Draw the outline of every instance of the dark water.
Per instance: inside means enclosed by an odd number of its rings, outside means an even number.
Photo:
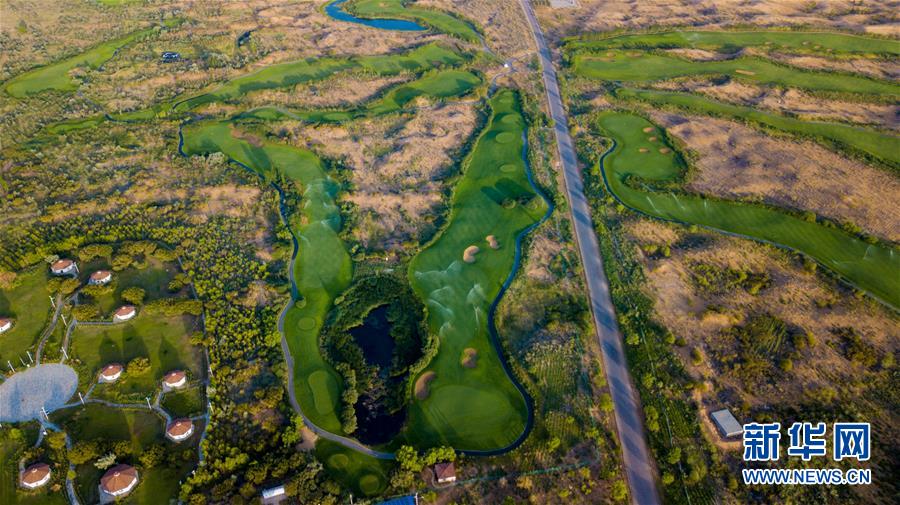
[[[359,18],[353,15],[341,8],[341,4],[345,3],[348,0],[336,0],[325,7],[326,14],[336,20],[361,24],[367,26],[386,30],[409,31],[425,31],[427,28],[411,21],[399,19],[367,19]]]
[[[390,333],[391,325],[387,318],[388,306],[385,305],[374,309],[365,317],[363,324],[350,329],[350,333],[363,352],[367,363],[378,366],[384,369],[389,368],[392,362],[395,343]]]
[[[355,411],[358,425],[355,435],[359,441],[367,445],[378,445],[388,443],[401,431],[406,419],[406,409],[402,408],[398,412],[391,414],[386,407],[384,401],[374,400],[369,395],[362,395],[355,406]],[[402,384],[396,384],[397,387],[402,387]]]

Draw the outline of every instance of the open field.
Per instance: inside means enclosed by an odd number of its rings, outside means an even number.
[[[187,155],[220,152],[258,173],[269,182],[282,176],[299,185],[306,199],[300,212],[288,218],[300,247],[294,262],[294,280],[297,286],[297,300],[285,316],[284,329],[291,353],[295,358],[295,387],[304,413],[319,426],[333,432],[341,432],[339,417],[341,378],[324,360],[319,351],[318,336],[334,298],[348,287],[351,277],[351,260],[339,236],[341,217],[335,202],[338,186],[325,172],[321,162],[312,152],[247,136],[227,122],[192,124],[184,128],[184,151]]]
[[[464,70],[444,70],[428,74],[420,79],[391,88],[381,97],[371,102],[366,106],[344,111],[338,110],[290,111],[277,107],[262,107],[240,114],[238,118],[252,118],[269,120],[294,119],[311,122],[341,122],[365,117],[382,115],[399,111],[419,98],[442,99],[465,95],[481,84],[482,80],[479,76]]]
[[[395,463],[370,457],[348,449],[327,439],[320,438],[316,441],[315,448],[316,456],[322,463],[326,471],[344,486],[363,496],[375,496],[384,492],[388,486],[390,470],[394,467]]]
[[[195,330],[195,319],[188,316],[162,317],[139,313],[134,319],[124,323],[98,326],[80,324],[72,334],[69,355],[81,361],[76,367],[79,373],[79,390],[84,391],[97,381],[96,375],[103,366],[110,363],[119,363],[126,367],[121,378],[115,383],[98,385],[94,391],[94,395],[103,396],[118,394],[136,397],[139,401],[156,391],[164,374],[175,369],[186,370],[196,378],[200,372],[199,352],[191,346],[190,337]],[[143,373],[129,373],[128,363],[139,356],[149,359],[150,367]]]
[[[194,387],[188,386],[184,389],[169,392],[165,394],[161,402],[161,407],[173,416],[173,418],[191,417],[200,415],[206,410],[206,406],[204,402],[204,395],[202,391],[199,387]]]
[[[67,92],[77,90],[79,85],[69,74],[75,67],[85,66],[96,69],[115,55],[119,49],[155,31],[151,28],[132,33],[121,38],[102,43],[80,54],[46,66],[37,68],[16,76],[5,83],[3,87],[4,91],[13,97],[20,98],[50,90]]]
[[[507,375],[491,342],[487,316],[501,285],[516,264],[515,240],[518,234],[538,221],[547,209],[546,204],[531,188],[522,157],[524,120],[515,94],[509,90],[499,92],[491,99],[492,117],[465,162],[463,175],[453,193],[449,222],[438,238],[414,258],[409,267],[410,282],[416,292],[427,304],[429,330],[441,337],[438,353],[420,373],[434,373],[426,399],[416,398],[410,405],[406,437],[420,445],[447,444],[457,449],[486,450],[502,448],[512,443],[524,430],[527,416],[524,398]],[[467,347],[477,351],[479,358],[475,369],[460,366],[459,357]],[[500,247],[493,249],[485,238],[493,234]],[[463,253],[468,249],[469,263]],[[473,256],[473,246],[479,248]]]
[[[46,286],[49,275],[46,264],[41,264],[33,269],[18,274],[15,288],[0,290],[0,317],[9,317],[14,319],[14,327],[0,335],[0,363],[5,365],[7,360],[12,361],[15,367],[21,366],[19,360],[20,356],[27,360],[25,354],[26,350],[32,349],[50,317],[51,311],[50,294],[47,290]]]
[[[426,25],[436,30],[470,42],[479,42],[479,33],[472,23],[436,9],[418,7],[403,0],[353,0],[343,5],[347,10],[362,18],[392,18],[409,19]]]
[[[867,243],[842,231],[804,220],[776,210],[757,205],[708,199],[697,196],[641,189],[643,182],[676,182],[685,168],[679,156],[659,142],[650,142],[649,138],[660,133],[653,124],[638,115],[616,112],[604,112],[599,116],[598,125],[604,132],[616,141],[616,148],[604,159],[602,169],[610,190],[626,205],[655,217],[701,225],[786,246],[803,252],[858,286],[894,306],[900,306],[900,294],[892,274],[900,268],[900,257],[891,246]]]
[[[101,319],[111,319],[112,312],[119,307],[129,303],[122,299],[122,293],[126,288],[137,287],[143,289],[145,293],[144,303],[172,296],[167,287],[179,270],[177,264],[173,262],[163,262],[153,258],[147,258],[147,264],[140,268],[131,267],[120,271],[113,271],[113,282],[115,286],[112,292],[101,295],[96,298],[81,294],[81,302],[88,301],[96,302],[100,306]],[[111,270],[110,265],[104,260],[95,260],[81,266],[81,277],[85,284],[91,273],[98,270]]]
[[[622,88],[615,91],[615,97],[625,100],[636,100],[656,107],[671,106],[684,110],[728,118],[736,118],[803,137],[824,141],[827,145],[830,141],[895,167],[900,167],[900,140],[897,136],[871,129],[833,122],[806,121],[764,111],[754,107],[739,106],[720,102],[694,94]]]

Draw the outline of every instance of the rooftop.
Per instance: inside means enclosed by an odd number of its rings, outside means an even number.
[[[711,417],[716,424],[723,436],[730,437],[739,435],[744,432],[742,426],[728,409],[722,409],[711,413]]]
[[[137,479],[137,470],[132,466],[124,464],[119,464],[109,469],[101,478],[101,487],[106,493],[113,494],[125,490],[132,486]]]
[[[51,470],[50,466],[44,463],[35,463],[24,470],[21,475],[21,482],[27,485],[33,485],[40,482],[50,474]]]
[[[174,437],[181,436],[189,432],[193,429],[193,424],[191,420],[186,418],[174,420],[167,428],[167,432],[169,435]]]
[[[164,381],[168,384],[176,384],[183,380],[186,376],[185,372],[181,370],[175,370],[168,373],[164,376]]]

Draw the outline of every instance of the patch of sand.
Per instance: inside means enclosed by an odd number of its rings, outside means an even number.
[[[474,263],[476,260],[476,254],[480,251],[479,247],[475,246],[476,245],[471,245],[464,250],[463,256],[463,260],[468,263]]]
[[[642,153],[646,153],[649,152],[649,149],[642,147],[637,150]]]
[[[415,397],[419,400],[426,400],[430,394],[429,387],[430,382],[436,378],[436,373],[432,371],[429,371],[422,374],[417,380],[414,387],[414,391]]]
[[[736,68],[735,73],[743,75],[752,76],[756,75],[755,72],[741,69],[737,69]]]
[[[486,240],[491,248],[495,250],[499,249],[500,246],[495,236],[493,235],[487,235]]]
[[[477,367],[478,353],[474,348],[467,348],[463,351],[463,355],[461,359],[460,364],[465,368],[471,369]]]

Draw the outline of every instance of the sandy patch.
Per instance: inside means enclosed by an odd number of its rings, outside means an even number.
[[[432,371],[429,371],[422,374],[417,380],[414,387],[415,398],[421,401],[427,399],[430,393],[429,388],[430,382],[436,378],[436,373]]]
[[[489,235],[485,238],[490,247],[495,250],[499,249],[500,247],[499,243],[494,235]]]
[[[637,150],[642,153],[646,153],[649,152],[649,149],[642,147]]]
[[[479,247],[474,245],[470,245],[472,246],[467,247],[463,253],[463,260],[468,263],[474,263],[476,260],[476,254],[480,251]]]
[[[646,127],[641,130],[645,133],[649,133],[653,131],[654,131],[654,127]]]
[[[473,348],[466,348],[463,352],[461,359],[460,364],[465,368],[471,369],[477,367],[478,356],[478,352]]]
[[[741,69],[736,69],[735,72],[736,73],[741,75],[752,76],[756,75],[755,72]]]

